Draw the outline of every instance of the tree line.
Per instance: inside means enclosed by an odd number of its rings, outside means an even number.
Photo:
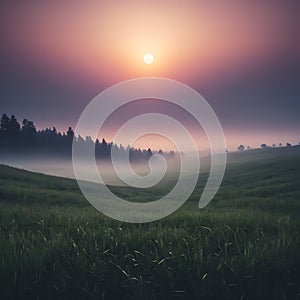
[[[158,153],[167,156],[173,156],[175,155],[174,151],[164,152],[162,150],[156,151],[149,149],[137,149],[129,146],[125,149],[122,145],[118,145],[111,142],[108,142],[103,138],[101,142],[98,138],[94,142],[90,136],[84,138],[79,135],[78,137],[74,136],[74,131],[70,126],[66,132],[58,132],[55,127],[37,130],[32,120],[24,119],[21,125],[15,116],[11,114],[11,117],[4,113],[1,118],[0,125],[0,153],[27,155],[28,154],[53,155],[62,157],[71,158],[72,154],[72,149],[73,139],[83,147],[88,144],[93,143],[95,147],[95,155],[97,159],[110,159],[112,147],[117,151],[129,151],[129,157],[133,160],[140,160],[149,159],[150,155]]]
[[[279,145],[277,146],[276,144],[268,145],[264,143],[260,145],[261,150],[262,149],[266,149],[280,147],[285,147],[289,148],[292,147],[292,144],[287,142],[284,146],[282,143],[277,144]],[[253,149],[249,146],[246,147],[242,144],[237,147],[238,152],[239,151],[250,150],[256,149],[254,147]],[[300,144],[300,143],[298,144],[299,146]]]

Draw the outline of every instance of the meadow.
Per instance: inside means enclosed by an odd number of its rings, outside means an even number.
[[[300,147],[278,149],[230,154],[229,161],[223,183],[214,200],[205,209],[197,209],[198,201],[206,174],[201,174],[199,185],[185,205],[169,217],[156,222],[144,224],[128,224],[109,219],[93,208],[81,194],[75,180],[34,173],[0,165],[0,299],[216,299],[300,299]],[[114,187],[116,191],[135,201],[146,196],[140,191],[124,187]]]

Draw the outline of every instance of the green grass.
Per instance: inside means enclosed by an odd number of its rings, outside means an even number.
[[[185,205],[171,216],[157,222],[146,224],[126,224],[109,219],[94,209],[80,193],[75,181],[28,172],[0,165],[0,299],[166,299],[300,299],[300,154],[296,152],[283,156],[268,157],[229,163],[222,186],[215,198],[205,209],[199,210],[197,204],[206,176],[202,175],[199,186]],[[136,199],[137,190],[125,188],[117,188],[117,192]]]

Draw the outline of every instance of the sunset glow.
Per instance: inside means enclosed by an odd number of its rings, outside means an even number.
[[[139,77],[164,77],[177,80],[187,84],[203,95],[216,111],[224,128],[229,143],[234,147],[236,142],[246,129],[249,134],[249,143],[261,144],[264,137],[259,137],[262,132],[268,136],[273,136],[275,126],[278,132],[294,136],[293,141],[297,141],[296,134],[299,130],[299,121],[295,127],[297,117],[298,97],[296,93],[296,79],[292,78],[296,73],[294,61],[300,58],[297,43],[297,15],[298,1],[215,1],[191,1],[160,1],[150,6],[144,1],[122,1],[117,4],[112,1],[95,2],[77,1],[12,3],[2,6],[0,13],[1,27],[6,29],[1,34],[2,59],[1,66],[7,82],[3,82],[3,110],[17,114],[20,118],[28,117],[37,121],[40,127],[55,125],[62,130],[76,123],[76,119],[89,101],[106,88],[121,81]],[[30,108],[30,102],[34,103],[34,109]],[[47,114],[49,119],[40,116]],[[15,83],[22,83],[15,88]]]
[[[16,5],[13,11],[2,10],[3,18],[7,23],[7,31],[6,38],[10,45],[15,45],[14,50],[23,56],[34,66],[50,66],[53,72],[60,69],[61,75],[72,70],[90,80],[116,82],[132,77],[148,75],[142,67],[138,58],[149,51],[155,57],[160,57],[161,64],[154,69],[156,75],[181,79],[203,78],[212,73],[216,75],[228,68],[232,71],[242,66],[259,64],[265,59],[271,60],[274,54],[270,49],[276,49],[276,55],[286,51],[285,43],[287,38],[284,32],[292,32],[287,14],[280,7],[276,10],[276,4],[271,11],[266,3],[255,2],[247,11],[242,3],[233,1],[228,5],[205,2],[191,1],[191,5],[172,5],[172,11],[167,3],[157,3],[146,10],[143,1],[134,1],[134,5],[128,5],[122,2],[115,6],[111,1],[104,4],[93,2],[86,6],[82,0],[75,3],[62,2],[45,5],[38,3]]]

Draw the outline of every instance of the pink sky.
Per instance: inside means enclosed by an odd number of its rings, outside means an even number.
[[[75,126],[76,120],[87,103],[105,88],[124,80],[137,77],[154,76],[172,78],[186,83],[203,95],[216,111],[224,128],[229,147],[234,148],[240,143],[254,145],[262,143],[299,142],[300,128],[295,116],[299,110],[299,89],[295,88],[297,79],[295,64],[299,59],[299,1],[256,0],[252,1],[138,1],[26,1],[1,4],[0,15],[2,55],[0,59],[4,67],[1,74],[5,79],[1,95],[4,112],[14,113],[21,118],[31,118],[40,127],[56,125],[62,131],[70,125]],[[150,65],[144,64],[143,57],[148,51],[154,55],[155,61]],[[281,89],[280,85],[285,78],[289,79]],[[104,135],[110,138],[109,128]]]

